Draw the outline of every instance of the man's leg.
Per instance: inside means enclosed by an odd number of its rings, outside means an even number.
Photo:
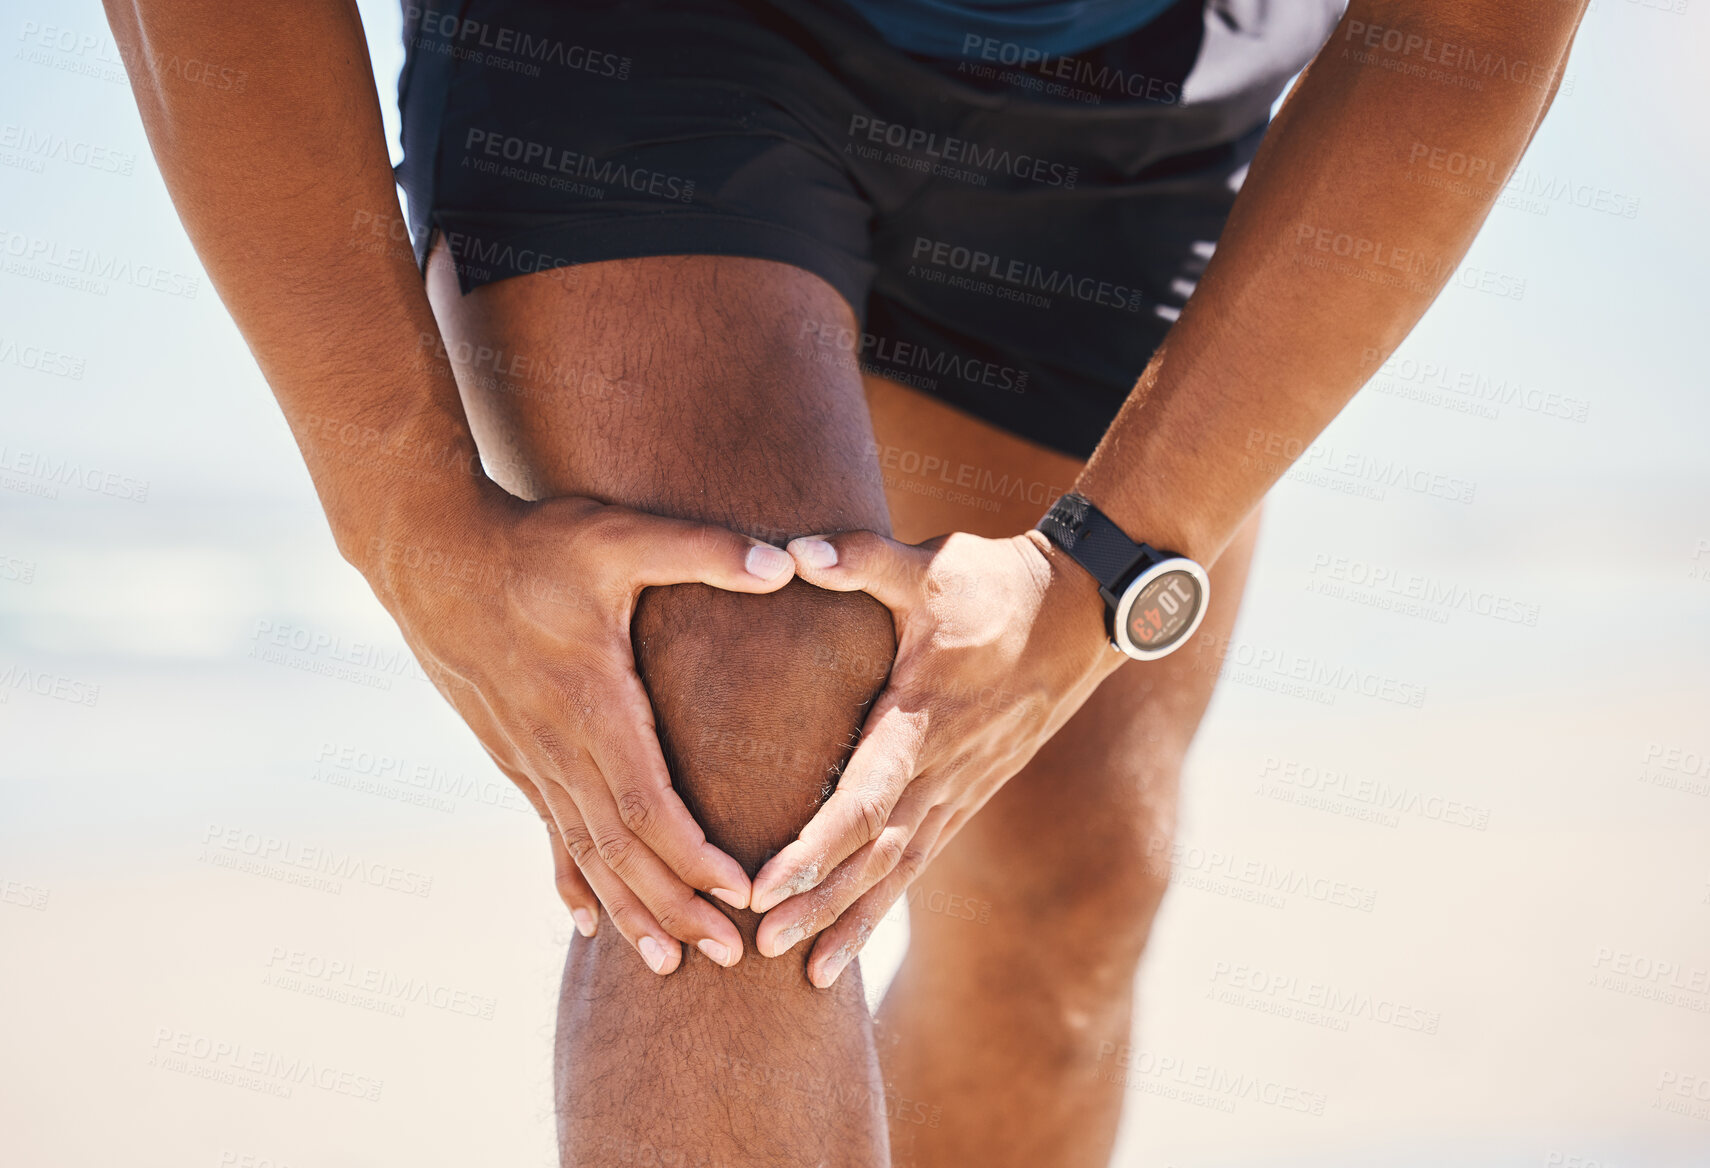
[[[879,1014],[880,1051],[888,1086],[903,1104],[892,1109],[892,1157],[897,1167],[1087,1168],[1108,1163],[1125,1094],[1112,1052],[1129,1040],[1133,983],[1150,927],[1166,887],[1179,767],[1212,691],[1218,661],[1208,647],[1224,642],[1234,621],[1256,532],[1255,516],[1211,570],[1212,604],[1197,637],[1176,654],[1157,662],[1130,663],[1111,676],[1054,739],[972,819],[908,892],[911,947]],[[1077,462],[1000,433],[899,385],[870,380],[869,396],[897,537],[914,542],[952,528],[1001,537],[1029,528],[1080,469]],[[907,467],[945,467],[952,483],[964,463],[993,474],[963,479],[1009,483],[1012,494],[967,502],[967,492],[939,492]]]
[[[429,289],[452,355],[466,357],[458,378],[484,456],[504,486],[525,497],[589,495],[667,515],[719,522],[769,540],[850,527],[889,530],[859,375],[851,368],[818,363],[799,326],[803,320],[854,322],[848,307],[829,285],[794,267],[750,259],[672,257],[606,262],[499,282],[460,298],[442,248],[430,264]],[[690,949],[676,973],[656,977],[607,920],[591,941],[574,940],[563,980],[557,1053],[559,1129],[565,1165],[885,1165],[888,1161],[882,1087],[859,972],[852,968],[831,991],[814,990],[802,973],[807,945],[768,961],[753,949],[755,915],[726,909],[746,938],[742,964],[724,970]],[[633,623],[637,656],[675,783],[710,837],[753,873],[808,820],[834,779],[895,651],[890,614],[866,596],[823,592],[797,582],[770,596],[744,596],[695,585],[649,590]],[[862,671],[828,666],[865,661]]]

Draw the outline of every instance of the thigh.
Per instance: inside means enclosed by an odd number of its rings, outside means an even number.
[[[990,920],[1014,922],[1016,928],[978,931],[1004,944],[1046,920],[1108,928],[1113,910],[1145,925],[1167,879],[1168,844],[1174,825],[1179,767],[1215,686],[1218,662],[1212,647],[1225,642],[1238,610],[1257,527],[1256,514],[1211,569],[1212,603],[1201,630],[1184,650],[1156,662],[1129,662],[1111,676],[1053,739],[965,827],[916,883],[910,895],[918,938],[972,936],[935,905],[972,902],[990,905]],[[867,384],[883,478],[897,537],[914,542],[956,529],[993,537],[1012,535],[1031,526],[1080,471],[1079,461],[1009,434],[901,385],[871,377]]]
[[[770,540],[845,527],[886,527],[887,516],[859,372],[821,359],[803,330],[803,321],[854,323],[848,302],[824,280],[797,267],[767,260],[709,256],[646,257],[585,264],[495,282],[461,294],[444,245],[436,244],[428,266],[428,290],[483,460],[495,479],[520,498],[585,495],[662,514],[722,523]]]

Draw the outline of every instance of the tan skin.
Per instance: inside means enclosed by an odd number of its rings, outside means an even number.
[[[1037,514],[946,515],[882,480],[870,443],[936,439],[948,455],[1076,484],[1127,530],[1213,565],[1213,620],[1232,621],[1252,532],[1246,521],[1289,457],[1244,458],[1256,433],[1264,450],[1301,451],[1415,323],[1462,256],[1494,200],[1443,195],[1404,176],[1409,145],[1443,141],[1510,171],[1543,116],[1580,15],[1573,5],[1356,3],[1278,117],[1198,291],[1088,466],[1081,470],[905,391],[804,362],[788,344],[803,316],[849,311],[814,277],[757,261],[633,260],[520,279],[430,303],[402,234],[355,6],[335,0],[232,11],[223,4],[109,0],[145,125],[185,226],[293,426],[342,552],[365,574],[446,696],[546,818],[560,890],[588,941],[573,946],[560,1010],[560,1126],[566,1163],[603,1163],[646,1146],[694,1162],[1094,1164],[1109,1153],[1121,1090],[1095,1075],[1097,1036],[1126,1035],[1132,975],[1163,880],[1146,861],[1168,830],[1175,772],[1216,673],[1189,650],[1166,662],[1124,666],[1103,641],[1101,606],[1085,573],[1025,530]],[[510,395],[499,412],[420,335],[534,329],[533,348],[587,361],[609,391]],[[909,879],[995,906],[984,932],[926,907],[876,1037],[858,995],[858,948]],[[1460,89],[1377,65],[1355,33],[1376,26],[1543,63],[1528,79]],[[676,407],[741,399],[749,422],[707,447],[661,451]],[[1318,245],[1345,236],[1429,259],[1394,284]],[[243,68],[244,92],[200,88],[152,65],[177,54]],[[1001,677],[1019,703],[968,699]],[[762,543],[842,532],[790,545],[794,570]],[[658,306],[662,263],[670,286],[699,291]],[[1091,853],[1108,869],[1093,881],[1073,861]],[[473,471],[477,442],[503,486]],[[823,784],[842,765],[835,795],[815,812]]]

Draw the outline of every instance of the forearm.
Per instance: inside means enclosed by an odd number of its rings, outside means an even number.
[[[1579,18],[1578,4],[1510,6],[1466,0],[1440,6],[1356,2],[1287,101],[1266,137],[1204,279],[1076,484],[1123,528],[1150,542],[1210,563],[1272,484],[1308,446],[1412,328],[1458,266],[1549,104]],[[1483,162],[1479,174],[1451,193],[1417,181],[1431,150],[1447,148]],[[1478,61],[1503,60],[1503,72],[1479,71]],[[1431,76],[1416,76],[1407,69],[1429,59]],[[1480,83],[1477,88],[1444,82],[1444,76]]]
[[[145,129],[184,227],[289,420],[343,553],[372,577],[374,549],[412,514],[442,513],[488,490],[444,351],[430,341],[438,334],[399,210],[364,36],[354,3],[332,0],[232,8],[205,0],[106,0],[107,13],[127,64]],[[214,88],[189,82],[173,61],[217,61],[243,79],[242,87]]]

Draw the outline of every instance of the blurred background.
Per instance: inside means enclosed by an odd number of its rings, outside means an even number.
[[[1554,109],[1461,271],[1419,329],[1275,491],[1226,677],[1189,762],[1175,881],[1143,970],[1118,1164],[1182,1168],[1457,1164],[1627,1168],[1710,1164],[1710,413],[1703,359],[1709,165],[1701,80],[1710,16],[1701,0],[1594,0]],[[569,935],[537,821],[416,667],[386,614],[336,554],[287,428],[180,228],[147,149],[116,49],[94,0],[7,0],[0,120],[0,1164],[26,1166],[329,1168],[357,1165],[554,1164],[549,1055],[558,976]],[[361,4],[394,143],[400,13],[388,3]],[[866,958],[877,995],[908,943],[895,912]],[[76,249],[119,259],[128,276],[80,277]]]

